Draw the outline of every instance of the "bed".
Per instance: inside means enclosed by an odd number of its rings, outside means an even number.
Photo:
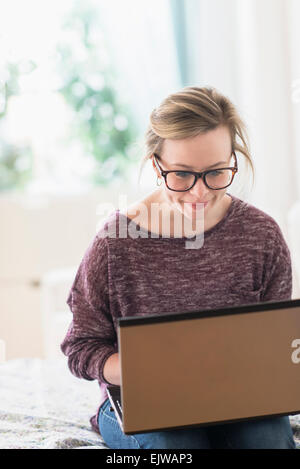
[[[0,365],[0,449],[107,449],[102,437],[91,429],[89,418],[97,411],[100,390],[97,382],[78,379],[71,374],[67,366],[67,361],[63,358],[47,359],[30,358],[9,360]],[[300,448],[300,415],[290,417],[297,448]]]

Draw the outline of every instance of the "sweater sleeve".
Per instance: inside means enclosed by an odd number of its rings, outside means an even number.
[[[62,351],[68,358],[68,366],[72,374],[79,378],[90,380],[96,379],[100,382],[108,383],[103,376],[104,363],[110,355],[117,352],[117,337],[110,311],[109,304],[108,275],[108,256],[107,239],[96,236],[86,251],[78,269],[76,276],[68,296],[67,301],[73,315],[73,318],[66,335],[60,347]]]
[[[275,223],[275,230],[272,236],[268,236],[267,243],[267,261],[265,271],[261,301],[265,302],[272,301],[277,301],[290,300],[292,296],[292,268],[290,252],[279,226]]]

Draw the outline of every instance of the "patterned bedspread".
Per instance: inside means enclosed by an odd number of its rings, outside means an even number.
[[[88,381],[77,378],[71,374],[67,366],[67,362],[64,357],[62,359],[44,360],[34,358],[10,360],[0,366],[0,448],[17,449],[64,449],[68,448],[103,449],[107,448],[100,435],[95,433],[91,428],[89,419],[96,411],[99,403],[100,389],[97,381]]]
[[[73,376],[68,369],[66,360],[64,358],[51,360],[31,359],[18,359],[8,361],[0,366],[0,449],[64,449],[68,448],[83,449],[106,449],[107,447],[100,436],[91,429],[89,419],[96,411],[98,406],[100,389],[96,381],[81,380]],[[300,450],[300,415],[290,417],[297,446]]]

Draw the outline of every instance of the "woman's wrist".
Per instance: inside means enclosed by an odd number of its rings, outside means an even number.
[[[103,375],[106,381],[114,385],[120,385],[120,368],[119,357],[119,353],[113,353],[113,354],[109,356],[104,365],[103,371]]]

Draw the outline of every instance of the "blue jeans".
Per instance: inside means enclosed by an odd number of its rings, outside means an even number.
[[[293,433],[288,416],[278,417],[270,417],[259,420],[253,420],[227,424],[216,425],[204,427],[197,427],[182,429],[173,429],[143,433],[139,433],[131,435],[125,435],[120,428],[117,420],[114,411],[110,409],[110,402],[108,398],[103,404],[100,409],[98,422],[100,432],[107,446],[112,449],[206,449],[295,449],[296,447],[293,437]]]

